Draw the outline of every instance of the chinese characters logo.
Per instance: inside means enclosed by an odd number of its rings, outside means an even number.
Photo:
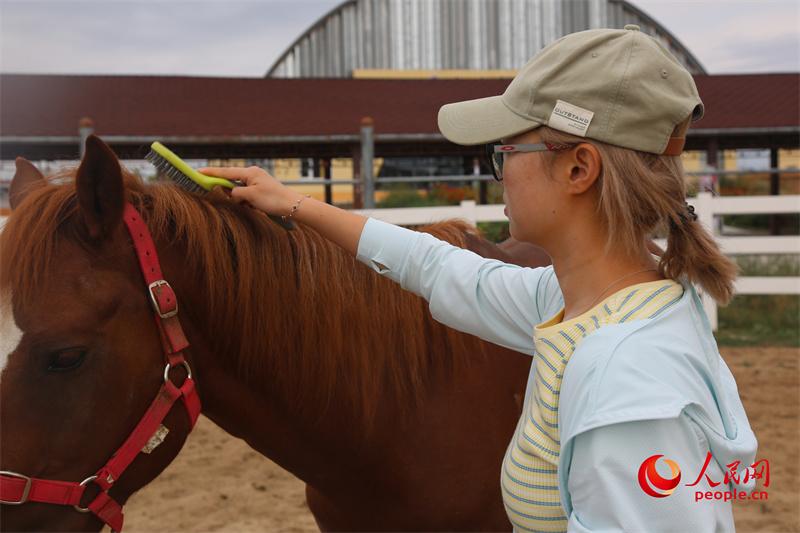
[[[676,461],[666,458],[661,454],[655,454],[645,459],[641,464],[638,471],[638,481],[641,488],[648,495],[655,498],[663,498],[669,496],[675,491],[681,480],[681,470]],[[742,469],[739,461],[728,463],[722,479],[718,481],[712,478],[708,471],[712,458],[712,453],[708,452],[701,470],[694,482],[684,484],[688,487],[696,487],[704,478],[709,487],[715,488],[722,484],[726,487],[732,484],[747,484],[750,479],[761,479],[764,487],[769,487],[770,479],[769,464],[768,460],[764,459],[754,462],[749,468]],[[755,492],[750,495],[743,491],[701,491],[696,489],[695,501],[703,500],[760,499],[766,499],[766,492]],[[660,458],[671,469],[668,477],[663,476],[655,469]]]

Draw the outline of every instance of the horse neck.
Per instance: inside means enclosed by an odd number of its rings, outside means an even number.
[[[232,276],[220,276],[213,279],[230,298],[222,302],[219,288],[202,289],[204,276],[215,276],[220,265],[195,262],[186,244],[170,247],[166,258],[176,279],[183,320],[192,344],[190,353],[206,415],[231,434],[246,440],[252,447],[310,483],[318,475],[332,476],[331,468],[343,469],[339,476],[351,471],[354,448],[368,445],[363,424],[375,416],[387,374],[386,359],[397,355],[392,344],[387,345],[380,329],[397,322],[395,309],[404,310],[403,305],[392,305],[393,301],[408,303],[415,298],[372,273],[342,251],[309,230],[300,228],[290,233],[277,229],[269,237],[238,234],[229,252],[235,257],[236,268]],[[381,310],[376,303],[376,294],[382,294]]]

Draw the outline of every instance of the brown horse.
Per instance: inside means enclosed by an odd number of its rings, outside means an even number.
[[[96,137],[90,137],[82,164],[73,174],[46,180],[33,165],[21,159],[11,187],[12,212],[0,237],[0,289],[4,299],[3,364],[0,386],[0,468],[46,479],[80,482],[104,464],[136,425],[161,384],[164,365],[160,338],[132,246],[121,219],[125,201],[136,207],[152,233],[166,280],[172,283],[180,303],[179,317],[191,345],[187,353],[206,416],[307,483],[308,504],[321,530],[510,530],[499,492],[500,462],[520,413],[530,358],[435,323],[424,301],[383,278],[305,226],[286,232],[262,214],[217,192],[203,197],[187,193],[170,183],[147,184],[122,170],[114,153]],[[140,454],[109,492],[120,503],[156,477],[177,456],[191,427],[184,409],[175,406],[164,421],[170,433],[151,454]],[[66,506],[29,502],[20,506],[0,505],[3,530],[100,530],[98,518]],[[511,255],[479,238],[466,224],[455,221],[432,225],[426,230],[457,245],[512,262]]]

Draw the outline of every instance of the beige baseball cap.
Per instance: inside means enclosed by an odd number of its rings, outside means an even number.
[[[521,69],[502,95],[444,105],[438,113],[438,127],[447,139],[457,144],[472,145],[496,141],[545,125],[557,130],[627,148],[664,155],[678,155],[682,152],[689,123],[703,117],[704,107],[691,74],[656,40],[640,31],[637,25],[626,25],[623,30],[609,29],[594,29],[566,35],[544,48]]]

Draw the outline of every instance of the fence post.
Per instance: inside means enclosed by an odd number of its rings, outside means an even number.
[[[715,239],[719,237],[716,233],[715,228],[715,222],[713,196],[711,192],[706,192],[700,191],[694,203],[696,213],[698,217],[698,221],[703,225],[706,230],[710,232]],[[715,300],[709,295],[701,291],[701,298],[706,315],[713,331],[716,331],[718,327],[718,309]]]
[[[780,195],[781,191],[780,172],[772,172],[770,175],[770,195]],[[778,215],[773,214],[769,216],[770,232],[771,235],[780,235],[780,228],[781,220]],[[779,170],[779,152],[777,147],[770,147],[770,169],[774,169]]]
[[[332,159],[328,157],[321,160],[321,164],[323,169],[323,176],[325,180],[327,180],[324,186],[324,194],[325,202],[329,204],[333,204],[332,187],[331,183],[332,177]]]
[[[363,204],[365,209],[375,209],[373,169],[374,149],[373,126],[373,119],[370,117],[364,117],[361,121],[361,179],[364,185],[364,202]]]
[[[85,151],[86,140],[94,131],[94,124],[91,118],[87,117],[84,117],[79,120],[78,124],[79,140],[79,153],[81,160],[86,152]]]
[[[476,202],[473,200],[462,200],[460,203],[461,212],[460,217],[466,220],[473,225],[477,225],[477,215]]]

